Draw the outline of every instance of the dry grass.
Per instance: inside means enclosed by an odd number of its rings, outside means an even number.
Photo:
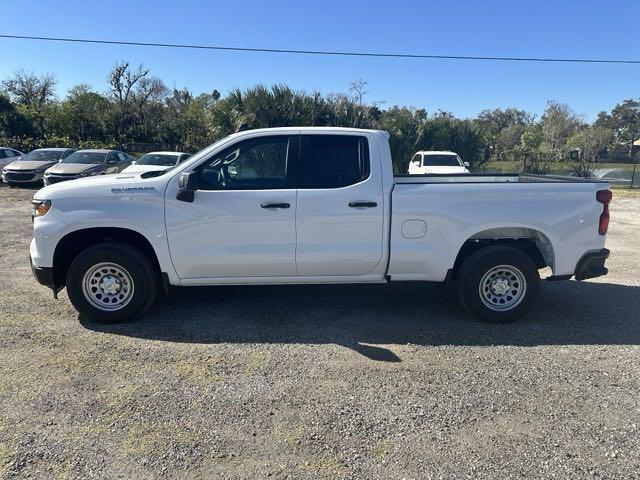
[[[612,189],[614,194],[614,200],[616,197],[633,198],[640,198],[640,188],[618,187],[612,185]]]

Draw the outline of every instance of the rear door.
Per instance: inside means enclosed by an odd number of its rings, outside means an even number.
[[[167,187],[165,217],[171,257],[178,276],[184,279],[239,277],[284,277],[296,275],[295,254],[295,213],[296,209],[295,162],[299,140],[297,136],[281,135],[269,135],[240,140],[209,158],[194,169],[198,173],[199,185],[192,203],[176,200],[177,178]]]
[[[296,263],[299,275],[318,276],[356,276],[365,275],[373,271],[383,257],[383,206],[382,179],[377,166],[372,165],[376,174],[372,175],[369,141],[366,136],[356,135],[319,133],[301,136],[301,151],[297,203],[296,228],[297,233],[296,248]]]

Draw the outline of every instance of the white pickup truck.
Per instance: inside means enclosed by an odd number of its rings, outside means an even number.
[[[81,179],[45,187],[36,193],[33,201],[34,237],[30,246],[31,265],[36,279],[56,292],[66,286],[70,300],[82,315],[99,322],[120,322],[140,315],[151,305],[158,291],[173,286],[236,284],[373,283],[396,281],[440,282],[456,290],[461,303],[469,311],[486,321],[505,322],[521,317],[531,307],[540,286],[539,268],[551,267],[553,279],[584,279],[607,274],[604,264],[610,252],[604,248],[611,194],[607,183],[567,177],[520,175],[454,175],[394,176],[387,132],[372,130],[303,127],[246,131],[228,136],[165,173],[121,174]]]

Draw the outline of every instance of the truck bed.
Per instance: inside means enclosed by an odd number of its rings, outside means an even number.
[[[443,174],[409,175],[408,174],[394,175],[394,180],[396,184],[464,183],[606,183],[608,182],[596,179],[587,179],[579,177],[554,175],[518,174],[499,174],[468,173],[466,174]]]
[[[554,275],[571,275],[580,257],[585,252],[604,248],[604,236],[598,235],[598,222],[603,206],[596,201],[596,191],[608,188],[608,182],[567,176],[503,174],[451,174],[447,175],[399,175],[393,177],[392,201],[391,256],[389,275],[394,279],[442,281],[463,245],[470,241],[501,238],[532,238],[544,254]]]

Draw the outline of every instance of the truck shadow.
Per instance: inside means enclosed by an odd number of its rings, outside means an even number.
[[[558,345],[640,345],[640,286],[568,281],[553,283],[544,282],[536,305],[526,318],[513,324],[501,325],[485,324],[470,316],[438,286],[418,283],[400,283],[388,285],[356,285],[208,287],[174,288],[169,298],[160,298],[141,320],[127,324],[101,325],[80,317],[80,322],[88,329],[115,334],[163,341],[212,344],[221,343],[269,343],[338,344],[355,350],[371,359],[383,361],[401,361],[394,353],[381,346],[391,344],[481,346],[501,345],[514,346]]]

